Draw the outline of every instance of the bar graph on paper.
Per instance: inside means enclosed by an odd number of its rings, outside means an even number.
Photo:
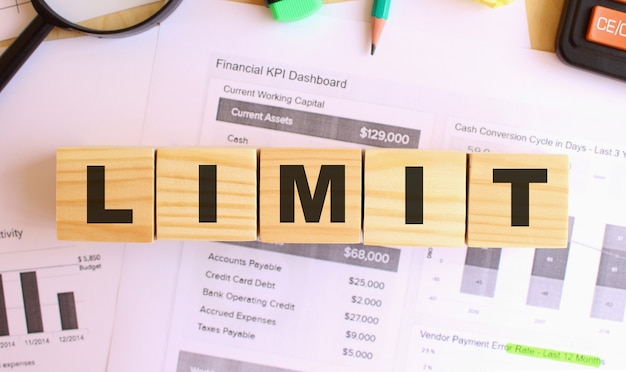
[[[8,272],[0,273],[0,337],[6,336],[52,332],[74,330],[79,329],[77,313],[75,292],[67,289],[67,285],[63,285],[62,281],[72,281],[73,275],[62,272],[71,270],[73,265],[33,270],[22,270],[18,273]],[[41,287],[53,289],[51,293],[42,293]],[[10,308],[7,304],[7,293],[11,293],[13,298],[9,299]],[[9,308],[13,312],[11,324],[9,322]],[[44,313],[52,319],[46,319],[47,326],[44,326]],[[41,281],[52,282],[46,285],[40,285]],[[53,291],[55,286],[63,289],[60,291]],[[21,296],[12,294],[16,291],[21,291]],[[20,316],[23,311],[23,320]]]
[[[13,359],[38,365],[42,370],[84,371],[105,369],[114,318],[117,292],[123,254],[123,250],[105,246],[94,245],[87,247],[63,247],[5,253],[0,254],[0,360]]]
[[[626,226],[606,225],[603,231],[595,234],[603,234],[603,244],[597,247],[588,247],[577,243],[572,237],[575,230],[575,217],[569,217],[568,247],[560,249],[538,248],[534,249],[468,248],[461,250],[429,249],[423,268],[422,291],[419,308],[424,312],[428,311],[441,312],[441,305],[445,303],[444,309],[453,317],[466,319],[470,313],[474,318],[485,318],[491,322],[495,321],[493,317],[504,313],[501,308],[506,306],[506,313],[510,315],[514,311],[520,319],[526,317],[532,321],[549,318],[555,321],[569,315],[589,325],[592,318],[604,321],[623,322],[626,317]],[[570,268],[572,262],[585,268]],[[585,272],[585,276],[569,273]],[[511,308],[510,303],[518,304]]]
[[[0,0],[0,41],[11,39],[17,36],[27,25],[34,16],[35,12],[30,1],[24,0]]]

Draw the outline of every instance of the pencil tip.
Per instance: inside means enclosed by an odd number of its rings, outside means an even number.
[[[374,44],[372,44],[371,47],[371,55],[374,55],[376,49],[376,45]]]

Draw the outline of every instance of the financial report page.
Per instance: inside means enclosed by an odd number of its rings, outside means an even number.
[[[520,76],[502,81],[509,73],[468,58],[461,40],[451,49],[437,49],[447,38],[429,44],[417,30],[414,36],[434,58],[427,61],[409,52],[401,61],[399,52],[357,64],[360,45],[349,45],[350,37],[365,32],[368,24],[322,14],[323,26],[315,37],[303,31],[310,23],[266,27],[263,10],[227,3],[193,6],[195,13],[244,12],[250,22],[217,41],[210,36],[228,27],[220,16],[190,32],[190,25],[162,29],[160,49],[196,47],[197,57],[190,61],[171,53],[158,54],[142,141],[159,146],[263,147],[374,148],[402,148],[480,153],[556,153],[570,155],[570,191],[568,245],[564,249],[520,248],[366,246],[361,244],[300,244],[196,242],[177,243],[175,284],[167,321],[167,338],[162,344],[165,370],[189,371],[218,370],[358,370],[582,370],[593,367],[611,370],[626,367],[626,362],[615,347],[624,336],[625,283],[623,278],[626,225],[622,212],[625,200],[622,191],[626,148],[602,132],[620,122],[613,103],[618,86],[610,82],[599,104],[613,108],[599,112],[584,106],[564,108],[554,96],[568,90],[558,85],[538,96],[532,86],[561,68],[547,55],[511,47],[501,63],[514,64]],[[503,57],[489,45],[466,45],[467,51],[480,48],[484,60]],[[560,83],[576,77],[593,87],[595,82],[568,71],[553,79]],[[303,54],[288,52],[301,42],[309,46]],[[395,72],[380,66],[398,58]],[[347,51],[333,61],[329,56],[343,46]],[[191,72],[174,75],[166,73],[183,66]],[[286,32],[296,32],[300,40],[279,37]],[[181,123],[194,130],[179,131]],[[416,42],[404,34],[403,42]]]

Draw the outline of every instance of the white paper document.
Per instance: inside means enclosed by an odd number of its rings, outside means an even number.
[[[314,34],[303,31],[301,25],[276,25],[265,19],[261,10],[251,10],[249,22],[235,30],[254,42],[243,44],[228,36],[215,40],[211,35],[228,27],[227,13],[245,9],[225,4],[217,17],[203,26],[180,25],[162,33],[144,139],[168,145],[272,147],[386,147],[448,150],[466,152],[563,153],[571,156],[568,248],[562,249],[383,247],[356,245],[314,245],[251,243],[184,242],[169,329],[164,371],[288,370],[325,371],[492,370],[583,370],[594,367],[611,370],[626,368],[626,361],[615,347],[625,335],[626,287],[623,274],[626,225],[621,187],[626,164],[626,146],[606,135],[620,126],[622,108],[613,99],[624,96],[622,84],[566,68],[551,55],[512,48],[495,50],[485,45],[451,43],[447,36],[426,41],[419,31],[404,37],[406,53],[365,59],[362,35],[368,25],[327,18]],[[197,58],[189,62],[170,50],[184,50],[194,44]],[[308,45],[304,53],[290,53],[301,43]],[[194,13],[219,13],[200,5]],[[178,130],[181,121],[193,128],[190,133]],[[391,35],[388,48],[399,47]],[[567,90],[574,83],[587,89]],[[589,100],[586,106],[567,103]],[[330,48],[335,58],[324,58]]]
[[[626,370],[626,360],[619,346],[626,337],[626,192],[626,147],[620,136],[624,122],[625,83],[565,66],[554,55],[527,49],[523,0],[495,11],[476,3],[457,0],[396,2],[375,56],[369,56],[369,4],[360,1],[327,6],[317,15],[295,23],[275,23],[265,7],[226,1],[187,0],[156,31],[118,43],[84,38],[43,45],[42,60],[34,58],[0,96],[0,124],[13,123],[2,154],[0,200],[0,227],[0,368],[21,371],[433,371]],[[154,147],[295,147],[406,148],[477,153],[549,153],[570,155],[568,245],[564,248],[401,247],[354,244],[276,244],[261,242],[158,241],[148,244],[105,244],[55,241],[54,234],[54,148],[62,146],[138,146]],[[500,33],[479,37],[495,27],[507,27]],[[27,102],[40,102],[35,111]]]
[[[626,229],[622,212],[624,198],[617,193],[607,193],[604,188],[619,188],[625,169],[626,147],[581,138],[573,132],[566,134],[520,124],[535,117],[583,125],[592,119],[528,105],[491,101],[492,109],[473,97],[423,90],[418,87],[365,82],[357,76],[333,75],[295,65],[264,66],[264,62],[215,54],[209,64],[209,83],[199,145],[272,147],[281,146],[434,148],[466,152],[542,152],[571,154],[570,238],[567,249],[407,248],[356,246],[189,243],[185,244],[171,326],[166,370],[227,370],[234,368],[302,370],[523,370],[573,368],[596,364],[605,368],[624,368],[624,361],[612,346],[624,336],[625,294],[620,272],[624,262],[622,242]],[[337,87],[302,81],[297,76],[336,80]],[[544,358],[515,355],[530,347],[543,350]],[[249,72],[224,68],[226,62],[253,67]],[[271,68],[284,72],[286,77],[256,73]],[[375,94],[377,87],[388,93],[368,103],[368,94]],[[340,82],[357,87],[347,92]]]
[[[44,43],[0,94],[0,123],[4,139],[0,152],[0,312],[0,370],[25,371],[61,371],[74,372],[107,370],[117,311],[122,268],[127,260],[125,244],[57,241],[55,229],[55,152],[58,147],[67,146],[130,145],[139,143],[151,72],[150,68],[156,44],[155,30],[131,39],[105,40],[82,38]],[[116,87],[125,86],[124,93],[120,94]],[[108,60],[106,66],[99,63]]]

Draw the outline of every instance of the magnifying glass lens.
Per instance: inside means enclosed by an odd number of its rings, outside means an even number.
[[[64,21],[62,26],[80,30],[84,32],[98,34],[102,32],[109,33],[121,32],[144,22],[158,13],[167,5],[169,1],[141,0],[41,0],[35,3],[40,3],[46,10],[54,14],[57,19]]]
[[[0,91],[4,88],[26,60],[55,26],[101,37],[117,37],[135,34],[146,30],[157,24],[174,11],[183,0],[37,0],[32,0],[33,6],[38,13],[27,27],[0,57]]]

